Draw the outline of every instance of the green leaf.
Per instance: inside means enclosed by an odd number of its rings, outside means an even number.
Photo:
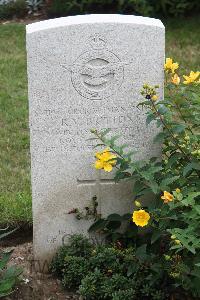
[[[168,186],[169,185],[180,178],[180,176],[172,176],[174,177],[169,177],[162,180],[160,184],[160,186],[162,190],[166,190]]]
[[[94,149],[100,147],[105,146],[105,144],[101,143],[99,143],[93,146]]]
[[[162,105],[159,105],[158,112],[163,115],[167,113],[169,110],[166,106]]]
[[[136,197],[138,194],[139,193],[145,188],[145,187],[144,183],[141,181],[136,181],[134,184],[133,191]]]
[[[119,228],[120,228],[121,224],[121,221],[109,221],[106,226],[107,229],[111,230],[115,230]]]
[[[141,260],[145,260],[147,256],[146,252],[147,244],[143,244],[143,245],[136,249],[136,250],[135,254],[137,258]]]
[[[117,214],[113,213],[115,214],[110,214],[107,218],[107,220],[112,221],[121,221],[122,219],[122,217],[118,214]]]
[[[127,275],[129,277],[133,274],[137,272],[140,266],[139,265],[137,262],[130,262],[132,263],[128,266]]]
[[[190,192],[189,196],[188,194],[186,198],[182,199],[181,204],[182,202],[185,206],[194,205],[195,203],[195,198],[200,195],[200,192]]]
[[[154,120],[155,120],[156,117],[155,116],[153,113],[149,113],[146,119],[146,125],[148,125]]]
[[[98,220],[89,227],[88,232],[92,232],[101,230],[105,228],[108,222],[108,221],[104,219],[100,219]]]
[[[101,137],[105,137],[111,130],[110,128],[106,129],[105,129],[100,132]]]
[[[180,133],[184,131],[186,127],[186,126],[182,124],[179,124],[172,127],[173,134],[174,133]]]
[[[150,187],[153,193],[156,194],[161,191],[159,186],[158,185],[155,181],[151,181],[149,184]]]
[[[114,146],[116,140],[120,138],[122,136],[120,135],[116,135],[112,137],[109,142],[110,146]]]
[[[4,278],[6,279],[17,278],[23,271],[23,269],[15,266],[14,264],[13,266],[10,266],[9,269],[8,267],[4,273]]]
[[[0,259],[1,257],[0,262],[0,270],[3,270],[3,267],[4,269],[9,260],[13,251],[10,251],[6,253],[0,253]]]
[[[200,163],[198,161],[195,161],[188,163],[184,169],[183,172],[183,176],[185,176],[191,171],[194,169],[196,170],[200,170]]]
[[[1,278],[0,285],[0,295],[4,295],[2,296],[10,294],[12,291],[12,289],[15,283],[15,279],[13,278],[9,279],[8,281],[8,279],[2,280]]]
[[[159,229],[154,229],[151,239],[151,244],[153,244],[155,242],[161,237],[162,233]]]
[[[165,137],[166,137],[166,133],[165,132],[161,132],[157,134],[153,141],[155,143],[162,143]]]
[[[122,220],[125,221],[130,220],[132,216],[132,214],[126,213],[128,214],[125,214],[122,216]]]
[[[173,153],[170,157],[168,161],[168,166],[170,166],[168,167],[173,166],[174,163],[178,163],[177,162],[182,156],[182,154],[180,153]]]
[[[200,263],[196,263],[195,266],[200,267]]]
[[[9,235],[16,231],[19,227],[16,228],[10,231],[6,232],[2,234],[0,234],[0,240]]]

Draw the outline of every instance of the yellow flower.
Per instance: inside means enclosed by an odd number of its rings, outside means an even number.
[[[173,75],[175,76],[172,76],[171,80],[173,84],[178,85],[179,85],[180,81],[180,77],[176,74]]]
[[[161,196],[161,199],[165,200],[164,201],[164,203],[167,203],[173,201],[174,198],[173,195],[166,191],[165,190],[163,196]]]
[[[190,84],[194,82],[196,81],[194,80],[197,80],[200,74],[200,73],[199,71],[195,72],[191,71],[189,75],[190,76],[183,75],[183,76],[185,80],[185,81],[182,82],[185,84]]]
[[[176,193],[180,193],[182,191],[178,188],[176,188]]]
[[[97,152],[95,155],[97,159],[95,163],[95,168],[98,169],[104,169],[104,171],[108,172],[112,171],[113,167],[116,163],[116,161],[115,159],[117,156],[111,153],[109,149],[110,148],[107,148],[101,152]]]
[[[158,96],[156,95],[154,95],[150,98],[154,101],[156,101],[158,98]]]
[[[174,73],[177,68],[178,70],[179,64],[177,63],[173,63],[173,60],[170,58],[166,58],[166,64],[165,62],[164,67],[166,71],[170,71],[170,72]]]
[[[147,225],[150,218],[150,217],[149,213],[144,210],[140,209],[141,210],[135,211],[133,213],[132,218],[134,223],[138,226],[139,226],[143,227]]]

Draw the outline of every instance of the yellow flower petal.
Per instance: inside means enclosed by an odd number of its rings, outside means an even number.
[[[111,172],[113,168],[111,164],[109,163],[104,163],[104,170],[107,172]]]
[[[175,73],[171,80],[173,84],[178,85],[180,82],[180,77],[176,74]]]
[[[200,73],[198,70],[197,72],[191,71],[189,75],[190,76],[183,75],[183,78],[186,80],[182,83],[186,84],[189,84],[195,82],[198,78],[200,74]]]
[[[139,226],[143,227],[147,225],[150,218],[150,217],[149,213],[144,210],[140,209],[141,210],[135,211],[133,213],[132,218],[134,223],[138,226]]]
[[[164,195],[160,197],[162,198],[161,199],[165,200],[164,201],[164,203],[167,203],[173,201],[174,198],[173,195],[166,191],[164,191]]]
[[[169,71],[173,73],[175,72],[175,70],[179,68],[179,64],[177,63],[173,63],[173,60],[170,58],[166,58],[166,63],[164,65],[165,70],[168,71]]]
[[[95,163],[95,168],[98,169],[103,169],[104,166],[102,161],[101,160],[97,160]]]

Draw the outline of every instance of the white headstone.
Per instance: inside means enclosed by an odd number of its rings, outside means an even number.
[[[60,245],[64,234],[82,232],[86,232],[88,227],[88,221],[77,221],[74,216],[67,213],[72,209],[77,207],[81,209],[89,204],[93,196],[97,195],[99,203],[99,211],[104,215],[115,212],[121,214],[129,212],[133,209],[133,199],[132,188],[125,183],[115,184],[112,179],[113,175],[98,171],[93,168],[94,156],[93,142],[86,140],[91,137],[90,129],[111,128],[113,133],[122,133],[125,141],[131,145],[133,149],[139,151],[138,158],[157,155],[161,150],[151,143],[157,130],[155,126],[146,127],[145,120],[145,112],[136,107],[141,100],[140,91],[143,83],[160,84],[160,95],[162,96],[164,52],[164,27],[160,20],[155,19],[123,15],[85,15],[44,21],[27,25],[27,43],[31,146],[34,237],[34,244],[35,258],[43,260],[50,259]]]

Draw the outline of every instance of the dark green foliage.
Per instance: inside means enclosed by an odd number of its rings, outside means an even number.
[[[110,277],[105,275],[97,269],[95,271],[90,273],[82,280],[81,285],[79,288],[80,294],[86,299],[117,299],[115,295],[115,298],[113,296],[114,292],[117,291],[122,294],[122,291],[127,292],[125,291],[129,290],[129,295],[131,298],[129,299],[134,299],[135,290],[131,289],[134,284],[133,279],[127,278],[128,277],[121,275],[123,274],[115,274],[111,276]],[[128,295],[125,293],[123,300],[127,299],[128,300]]]
[[[54,17],[72,15],[80,14],[101,13],[106,13],[133,14],[150,15],[152,12],[152,7],[147,0],[128,0],[130,1],[122,0],[123,1],[117,0],[72,0],[74,1],[68,0],[52,0],[47,12],[50,17]]]
[[[62,281],[63,285],[67,288],[70,289],[68,288],[78,287],[80,284],[82,279],[88,274],[89,270],[89,264],[88,260],[84,257],[69,256],[65,256],[64,261],[64,265],[62,271],[63,276]]]
[[[82,238],[84,245],[87,240],[90,247],[87,248],[88,253],[78,251],[76,255],[74,250],[77,240],[79,245],[81,244],[81,235],[75,236],[77,235],[71,237],[72,245],[72,250],[70,242],[69,242],[68,246],[63,246],[52,262],[52,271],[55,275],[59,274],[63,284],[67,288],[78,289],[79,293],[86,299],[92,299],[96,300],[100,299],[115,300],[119,300],[123,298],[123,300],[136,299],[143,297],[150,297],[153,295],[159,295],[161,296],[154,299],[167,299],[166,287],[164,283],[161,291],[159,287],[163,281],[162,262],[160,257],[146,253],[146,245],[141,246],[135,251],[134,247],[125,248],[121,247],[119,243],[104,245],[92,245],[87,239],[83,237]],[[164,293],[165,298],[161,297]],[[157,269],[161,270],[159,273]]]
[[[172,16],[187,15],[191,13],[192,12],[198,12],[200,8],[200,1],[198,0],[154,0],[150,1],[153,6],[156,13],[161,15],[164,16]]]
[[[138,234],[132,241],[136,249],[135,256],[142,262],[146,261],[152,264],[151,269],[155,272],[154,279],[159,280],[163,275],[169,283],[169,287],[173,289],[172,281],[176,286],[195,297],[200,297],[200,287],[199,283],[200,275],[200,207],[199,203],[200,197],[200,141],[198,131],[200,119],[199,100],[199,85],[197,81],[199,73],[195,73],[197,77],[190,85],[187,81],[176,86],[172,84],[171,73],[167,69],[166,76],[166,98],[162,101],[152,100],[157,86],[151,86],[144,84],[141,93],[145,100],[138,105],[139,109],[147,108],[147,123],[156,122],[160,127],[162,123],[162,132],[156,136],[155,142],[163,143],[162,161],[155,158],[137,161],[118,144],[116,136],[108,137],[104,130],[100,132],[93,130],[94,134],[104,146],[117,156],[115,180],[118,181],[126,178],[133,181],[133,192],[136,199],[134,212],[140,209],[147,210],[150,217],[148,224],[148,235],[143,231],[143,236]],[[93,224],[89,229],[97,232],[100,224],[105,226],[100,229],[105,231],[109,217],[117,215],[113,214]],[[149,193],[154,194],[154,198],[147,202],[143,202],[142,197]],[[158,258],[158,263],[152,263],[158,254],[163,255],[164,260],[160,263]],[[144,295],[150,294],[148,282],[143,289]],[[125,233],[117,237],[121,241],[128,235],[125,227]],[[131,265],[128,274],[135,273],[135,267]],[[116,229],[112,227],[111,236],[118,233]],[[139,235],[143,239],[143,243],[137,239]],[[152,292],[155,297],[161,297]]]
[[[200,9],[200,4],[199,0],[149,0],[151,1],[145,0],[51,0],[47,8],[47,12],[49,17],[58,17],[63,16],[80,14],[101,13],[109,13],[130,14],[148,16],[171,16],[188,15],[189,13],[196,12]]]
[[[121,265],[121,261],[123,261],[124,256],[122,252],[117,249],[113,247],[109,246],[110,247],[100,246],[93,250],[93,254],[91,258],[90,259],[90,265],[92,269],[95,269],[96,268],[103,272],[108,272],[109,274],[109,270],[112,270],[113,273],[123,273],[124,271],[124,267],[122,263]]]
[[[6,4],[2,5],[0,5],[0,20],[14,18],[12,17],[22,18],[26,15],[28,11],[27,6],[25,0],[15,0],[17,1],[12,1]]]
[[[116,292],[115,292],[112,294],[113,300],[118,300],[133,299],[131,300],[137,299],[135,295],[135,290],[132,288],[125,290],[120,290]]]
[[[64,245],[59,250],[52,262],[51,269],[53,273],[60,277],[62,276],[62,271],[64,267],[66,267],[69,258],[74,256],[77,257],[82,257],[87,258],[91,256],[92,251],[93,247],[89,240],[78,234],[76,235],[69,236],[68,240],[68,244]],[[67,260],[64,259],[66,258]]]
[[[81,236],[83,235],[75,234],[77,235],[73,235],[69,236],[68,240],[64,242],[66,243],[65,248],[67,249],[68,253],[68,255],[74,256],[78,256],[88,258],[91,254],[93,247],[92,243],[85,237]]]

